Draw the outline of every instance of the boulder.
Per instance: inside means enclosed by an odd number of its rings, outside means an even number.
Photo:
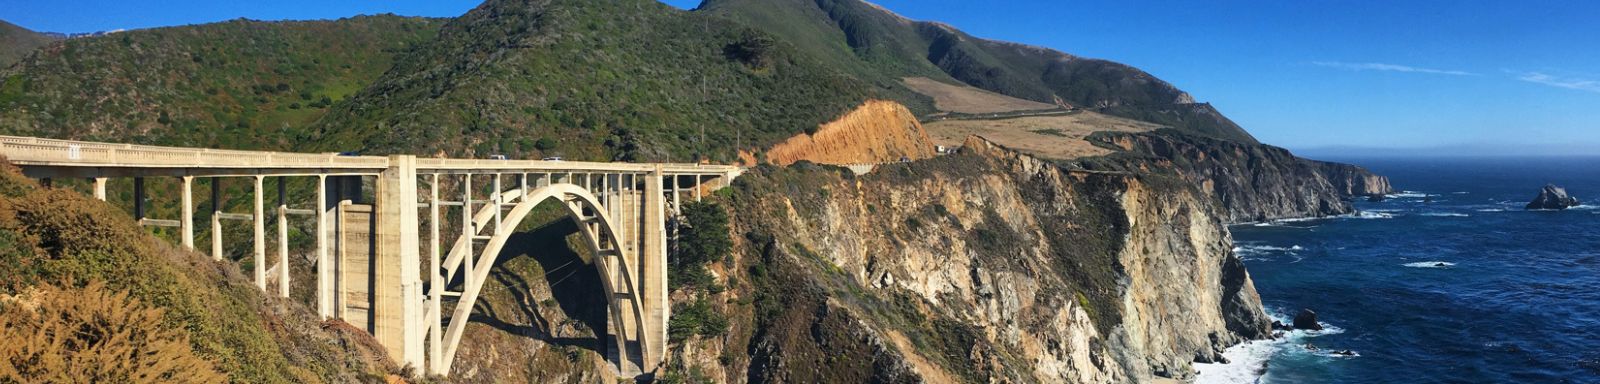
[[[1531,201],[1526,207],[1526,209],[1533,210],[1537,209],[1560,210],[1579,205],[1579,201],[1575,198],[1567,195],[1565,189],[1548,183],[1541,191],[1538,196]]]
[[[1292,322],[1293,329],[1312,330],[1321,330],[1324,328],[1318,323],[1316,313],[1309,309],[1302,309],[1294,318]]]

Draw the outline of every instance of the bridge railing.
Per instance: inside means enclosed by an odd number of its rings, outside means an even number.
[[[310,168],[345,168],[382,169],[388,166],[388,158],[372,156],[341,156],[337,154],[321,154],[205,149],[105,143],[9,136],[0,136],[0,153],[4,153],[11,162],[40,165],[93,165],[111,167],[191,167]]]
[[[346,156],[330,153],[300,153],[192,148],[106,143],[13,136],[0,136],[0,150],[11,162],[24,165],[162,168],[328,168],[381,170],[389,167],[389,158],[380,156]],[[653,172],[659,165],[666,174],[727,174],[739,172],[736,166],[684,163],[653,164],[562,161],[424,158],[417,158],[417,169],[424,171],[589,172]]]

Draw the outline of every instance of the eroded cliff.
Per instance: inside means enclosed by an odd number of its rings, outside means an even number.
[[[711,340],[693,340],[677,348],[679,363],[731,382],[846,382],[868,379],[895,382],[1146,382],[1157,376],[1188,378],[1192,361],[1214,361],[1223,347],[1267,334],[1268,323],[1246,271],[1231,250],[1230,237],[1215,206],[1206,196],[1182,184],[1155,182],[1130,174],[1071,170],[973,138],[960,154],[887,167],[858,178],[836,169],[811,166],[763,167],[737,181],[732,193],[720,198],[734,214],[733,231],[740,235],[732,266],[720,269],[727,311],[739,319],[728,335]]]
[[[1175,177],[1177,181],[1195,185],[1201,191],[1213,197],[1222,208],[1226,223],[1237,223],[1301,217],[1317,217],[1352,213],[1353,209],[1346,199],[1355,196],[1393,193],[1387,179],[1358,166],[1301,159],[1282,148],[1267,145],[1238,143],[1201,137],[1165,129],[1145,133],[1098,132],[1085,139],[1118,152],[1104,157],[1072,161],[1069,166],[1093,170],[1120,171]]]

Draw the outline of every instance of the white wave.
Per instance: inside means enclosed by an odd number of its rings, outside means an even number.
[[[1425,212],[1420,214],[1421,216],[1438,217],[1469,217],[1469,214],[1450,212]]]
[[[1401,191],[1403,192],[1387,195],[1388,198],[1424,198],[1431,197],[1439,195],[1425,193],[1416,191]]]
[[[1417,262],[1402,264],[1407,267],[1418,268],[1447,268],[1455,266],[1456,264],[1451,262],[1437,261],[1426,261],[1422,262]]]
[[[1361,219],[1389,219],[1394,217],[1394,214],[1386,212],[1360,211],[1355,213],[1343,216],[1344,218]]]
[[[1287,350],[1305,351],[1305,339],[1326,335],[1345,333],[1343,329],[1324,322],[1318,322],[1325,328],[1321,330],[1294,330],[1280,333],[1275,339],[1250,341],[1227,348],[1223,351],[1223,357],[1227,359],[1228,363],[1196,363],[1192,365],[1196,372],[1195,384],[1248,383],[1257,383],[1266,372],[1268,362],[1273,356]],[[1268,312],[1269,317],[1286,324],[1292,321],[1281,312],[1275,309]],[[1355,357],[1333,354],[1329,350],[1324,354],[1331,357]]]
[[[1267,363],[1273,354],[1285,343],[1284,339],[1250,341],[1224,349],[1222,356],[1229,362],[1225,363],[1196,363],[1192,365],[1196,372],[1195,384],[1252,383],[1258,381],[1261,376],[1265,374]]]
[[[1584,204],[1581,204],[1576,206],[1570,207],[1567,209],[1572,210],[1583,210],[1587,211],[1600,209],[1600,206]]]
[[[1475,211],[1480,212],[1503,212],[1507,211],[1506,209],[1502,208],[1487,208],[1483,209],[1478,209]]]
[[[1235,252],[1255,253],[1272,252],[1287,252],[1304,250],[1304,248],[1299,245],[1295,245],[1288,247],[1283,247],[1267,245],[1261,245],[1241,244],[1234,247]]]

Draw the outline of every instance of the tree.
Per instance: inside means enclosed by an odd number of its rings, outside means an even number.
[[[540,137],[534,144],[535,148],[541,151],[548,151],[554,149],[557,145],[556,141],[548,137]]]
[[[726,212],[719,206],[710,202],[692,202],[683,205],[683,215],[677,247],[669,260],[669,272],[672,276],[671,280],[675,286],[685,286],[708,287],[712,284],[711,277],[705,269],[707,264],[723,259],[731,253],[732,245],[728,227],[729,219]]]

